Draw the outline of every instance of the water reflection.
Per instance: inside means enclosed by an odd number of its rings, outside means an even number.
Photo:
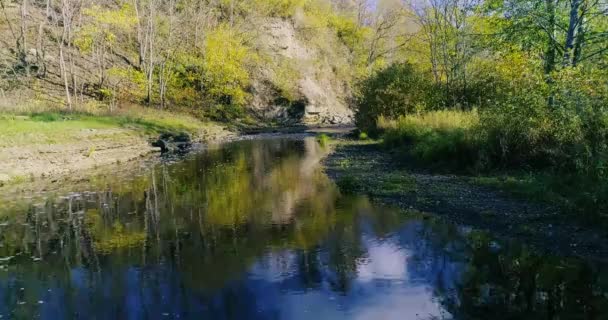
[[[18,206],[0,207],[0,315],[6,319],[60,319],[64,318],[127,319],[440,319],[604,319],[608,317],[608,277],[601,264],[539,255],[518,243],[497,242],[486,233],[463,229],[417,212],[402,212],[372,205],[364,198],[344,198],[317,165],[327,152],[312,139],[297,140],[275,139],[266,141],[239,142],[174,163],[159,165],[143,175],[118,181],[101,179],[88,186],[93,192],[82,191],[38,201],[24,200]]]

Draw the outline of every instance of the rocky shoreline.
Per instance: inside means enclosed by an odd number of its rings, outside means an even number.
[[[489,231],[499,236],[520,241],[535,248],[555,254],[569,256],[578,256],[594,260],[608,261],[608,236],[606,232],[580,222],[574,217],[548,204],[530,202],[518,199],[504,192],[472,183],[470,177],[429,173],[397,164],[388,153],[380,149],[377,143],[342,139],[334,142],[334,150],[324,161],[326,173],[338,184],[342,192],[368,195],[373,201],[410,210],[417,210],[433,214],[461,225]]]

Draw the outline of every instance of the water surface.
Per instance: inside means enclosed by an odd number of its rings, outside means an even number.
[[[516,241],[498,240],[486,233],[446,223],[431,215],[413,210],[406,212],[375,205],[364,197],[343,196],[323,172],[320,163],[327,151],[312,138],[287,139],[283,138],[236,142],[175,161],[166,161],[127,177],[108,174],[67,191],[33,198],[25,196],[0,205],[0,319],[427,319],[608,319],[608,270],[605,265],[578,259],[543,255]]]

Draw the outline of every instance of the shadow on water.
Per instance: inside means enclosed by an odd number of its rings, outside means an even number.
[[[102,319],[482,319],[608,319],[608,268],[588,261],[542,255],[517,242],[497,242],[489,234],[445,223],[429,215],[414,211],[406,212],[375,206],[363,197],[344,197],[324,174],[318,164],[326,152],[313,138],[295,140],[281,139],[237,142],[172,163],[159,164],[145,174],[125,179],[99,181],[88,186],[89,191],[76,190],[63,196],[49,196],[42,201],[20,198],[17,205],[0,207],[0,315],[5,319],[60,319],[65,318]]]

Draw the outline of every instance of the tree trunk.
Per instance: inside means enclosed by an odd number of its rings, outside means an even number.
[[[45,24],[46,26],[46,21],[39,23],[38,34],[37,45],[36,56],[38,67],[37,77],[45,77],[47,69],[46,64],[46,53],[44,40],[44,33],[43,35]]]
[[[51,0],[47,0],[46,3],[46,16],[47,20],[51,18],[51,10],[52,4]]]
[[[138,64],[140,71],[145,69],[144,63],[145,65],[145,57],[147,49],[146,47],[146,43],[142,26],[142,17],[140,14],[140,12],[138,0],[134,0],[133,4],[135,10],[137,25],[136,23],[137,30],[137,34],[138,56]]]
[[[27,60],[27,55],[28,51],[27,44],[27,21],[28,17],[27,8],[27,0],[22,0],[20,8],[20,17],[21,21],[20,30],[20,36],[18,42],[18,49],[19,59],[22,65],[25,69],[28,76],[29,76],[29,68]]]
[[[230,18],[230,26],[233,27],[234,25],[234,1],[236,0],[230,0],[230,15],[229,20]]]
[[[548,23],[548,39],[547,46],[545,54],[544,69],[545,74],[548,75],[555,70],[556,51],[556,44],[554,43],[555,35],[556,11],[555,4],[555,0],[545,0],[547,17]]]
[[[66,96],[66,103],[69,111],[73,110],[72,109],[72,103],[70,90],[65,61],[64,53],[63,36],[60,42],[59,48],[60,54],[60,63],[61,75],[63,79],[65,92]]]
[[[572,66],[576,66],[580,62],[582,58],[583,47],[586,40],[585,38],[586,32],[585,17],[583,13],[587,11],[583,9],[578,24],[573,52],[572,62]]]
[[[148,55],[147,80],[147,103],[149,107],[152,103],[153,78],[154,70],[154,14],[155,16],[154,0],[150,1],[150,8],[148,24],[148,47],[149,51]]]
[[[579,26],[579,11],[582,0],[571,0],[570,8],[569,21],[566,38],[564,56],[563,66],[571,66],[573,62],[573,50],[576,36],[576,32]]]
[[[69,82],[68,78],[67,69],[65,58],[65,44],[68,40],[68,33],[69,27],[71,23],[71,18],[69,12],[68,13],[69,8],[72,4],[67,0],[62,0],[61,12],[62,14],[63,25],[61,38],[59,40],[59,45],[60,65],[61,75],[63,79],[65,92],[66,96],[66,102],[68,110],[72,111],[72,99]]]

